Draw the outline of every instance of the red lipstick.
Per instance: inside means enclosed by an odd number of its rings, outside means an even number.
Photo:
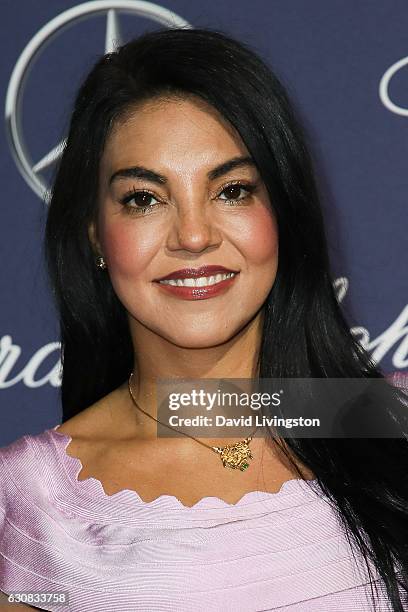
[[[226,268],[224,266],[216,265],[207,265],[195,269],[193,268],[180,269],[173,272],[165,276],[155,279],[155,281],[168,280],[172,280],[188,278],[196,278],[205,276],[209,277],[218,274],[230,273],[231,272],[237,273],[238,271]]]
[[[210,265],[194,269],[193,268],[177,270],[166,276],[156,280],[155,284],[170,295],[178,297],[182,299],[191,300],[207,299],[224,293],[234,282],[240,271],[228,269],[223,266],[214,265]],[[229,276],[224,279],[212,280],[213,284],[196,286],[186,286],[181,285],[181,279],[196,279],[200,277],[216,277],[218,274],[223,275],[228,274]],[[161,281],[173,281],[173,284],[159,282]]]

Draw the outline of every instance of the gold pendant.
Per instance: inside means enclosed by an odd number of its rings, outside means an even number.
[[[249,443],[252,438],[251,437],[237,443],[223,447],[212,447],[214,451],[220,454],[224,467],[228,467],[232,469],[239,469],[244,472],[249,466],[247,459],[253,459],[253,456],[249,447]]]

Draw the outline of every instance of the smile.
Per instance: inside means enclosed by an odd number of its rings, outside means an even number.
[[[205,277],[177,279],[169,280],[157,281],[161,284],[165,284],[173,286],[188,287],[202,287],[214,285],[220,282],[236,276],[236,273],[232,273],[219,274],[212,276]]]
[[[211,276],[206,276],[194,278],[168,279],[153,282],[155,285],[168,294],[183,300],[203,300],[215,297],[227,292],[234,283],[240,272],[229,272],[227,273],[221,273]]]

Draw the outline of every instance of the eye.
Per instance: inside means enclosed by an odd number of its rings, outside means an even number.
[[[220,199],[226,202],[230,202],[234,203],[245,199],[251,194],[255,191],[256,185],[249,183],[232,183],[223,188],[219,195]],[[228,196],[226,198],[220,197],[222,194],[226,194]],[[244,195],[239,195],[243,193],[241,192],[245,192]]]
[[[120,203],[124,205],[128,210],[129,213],[145,213],[148,209],[152,209],[156,207],[159,202],[155,196],[149,192],[145,190],[136,190],[132,189],[132,190],[128,192],[120,199]],[[152,204],[151,200],[156,200],[156,203]],[[134,200],[134,206],[129,204]]]

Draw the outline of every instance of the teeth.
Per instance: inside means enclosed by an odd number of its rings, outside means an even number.
[[[214,276],[206,277],[190,278],[158,281],[162,284],[168,284],[174,286],[199,287],[214,285],[215,284],[232,277],[236,274],[231,272],[232,273],[218,274]]]

